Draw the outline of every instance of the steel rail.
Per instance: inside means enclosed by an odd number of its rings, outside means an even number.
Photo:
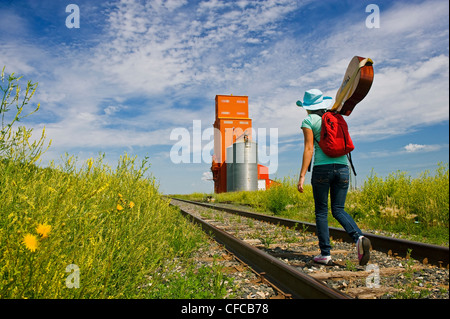
[[[403,257],[409,256],[422,262],[426,257],[428,264],[439,266],[448,267],[449,263],[449,248],[441,246],[395,238],[366,233],[362,234],[370,239],[373,249],[386,253],[390,251],[398,256]],[[205,203],[176,198],[174,199],[197,205],[243,216],[270,223],[282,225],[290,228],[303,229],[310,232],[316,232],[316,224],[305,222],[256,213],[250,212],[243,210],[231,208]],[[342,229],[334,227],[329,227],[329,232],[333,239],[339,239],[348,242],[352,242],[350,236]]]
[[[351,297],[339,291],[329,287],[320,281],[302,273],[293,267],[282,262],[276,258],[254,247],[218,228],[193,215],[179,207],[173,204],[171,204],[179,209],[183,215],[187,218],[200,225],[205,232],[213,236],[215,240],[223,245],[240,259],[250,266],[256,271],[260,273],[264,273],[264,277],[282,290],[296,299],[351,299]]]

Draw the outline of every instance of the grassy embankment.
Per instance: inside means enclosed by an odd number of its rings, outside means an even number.
[[[162,198],[156,181],[147,171],[149,166],[145,160],[138,164],[135,157],[122,156],[115,170],[103,163],[103,155],[80,164],[67,154],[60,165],[51,164],[43,169],[35,164],[46,149],[44,130],[39,140],[31,141],[31,130],[23,127],[13,129],[14,123],[36,111],[39,105],[28,112],[30,100],[36,89],[36,84],[29,82],[23,92],[19,86],[20,79],[13,74],[6,76],[2,71],[0,84],[3,96],[0,112],[2,119],[0,139],[0,298],[222,298],[232,283],[221,273],[219,266],[195,268],[192,262],[193,254],[208,242],[206,236],[186,220]],[[12,107],[16,111],[15,116],[7,116]]]
[[[449,236],[449,178],[448,163],[439,163],[434,172],[426,171],[414,179],[405,172],[397,171],[384,178],[378,176],[374,173],[367,177],[361,189],[349,191],[346,203],[346,211],[355,218],[360,228],[372,231],[377,230],[394,233],[398,236],[424,242],[448,246]],[[223,193],[219,194],[203,194],[199,193],[179,196],[192,199],[203,200],[210,196],[214,197],[216,202],[229,202],[249,206],[258,211],[304,221],[314,222],[314,204],[311,185],[306,185],[305,193],[301,194],[296,189],[297,178],[286,178],[280,181],[281,185],[265,191]],[[330,210],[329,219],[330,225],[340,227],[336,220],[332,217]]]

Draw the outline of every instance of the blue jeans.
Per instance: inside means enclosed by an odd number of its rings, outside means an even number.
[[[349,184],[349,169],[347,165],[339,164],[327,164],[314,166],[311,179],[315,204],[315,209],[317,233],[320,248],[322,256],[329,256],[331,248],[329,236],[328,219],[328,194],[330,190],[331,207],[332,215],[342,226],[354,241],[356,243],[359,237],[362,233],[351,216],[345,212],[344,207]]]

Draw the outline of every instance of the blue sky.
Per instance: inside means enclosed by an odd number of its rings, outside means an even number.
[[[303,143],[300,124],[307,113],[294,104],[309,88],[319,88],[327,95],[334,97],[350,59],[356,55],[373,58],[375,78],[370,92],[347,119],[356,148],[352,156],[358,175],[358,186],[373,171],[382,177],[399,169],[415,176],[423,170],[435,170],[438,162],[448,162],[449,132],[449,4],[447,0],[413,1],[266,1],[170,0],[164,1],[0,0],[0,66],[6,65],[6,73],[14,72],[39,83],[33,102],[42,104],[40,111],[26,120],[25,125],[39,131],[44,127],[53,144],[43,158],[42,166],[50,160],[58,161],[65,152],[77,156],[80,163],[103,152],[113,168],[123,152],[140,157],[149,156],[152,174],[158,179],[161,192],[168,193],[212,192],[213,184],[209,179],[210,159],[197,163],[173,163],[169,153],[177,142],[169,137],[178,127],[193,133],[193,121],[201,121],[202,131],[211,127],[214,121],[214,99],[217,94],[248,95],[253,128],[278,129],[277,167],[270,177],[296,176],[299,172]],[[71,14],[65,11],[68,4],[77,4],[80,10],[80,28],[66,28],[66,18]],[[379,7],[379,28],[368,28],[366,6],[373,3]],[[190,145],[191,159],[206,148],[211,140],[205,139],[201,145]],[[266,151],[265,145],[260,145],[260,151]]]

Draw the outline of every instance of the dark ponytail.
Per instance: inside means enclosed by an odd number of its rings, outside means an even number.
[[[327,109],[321,109],[317,110],[312,110],[308,111],[311,113],[309,114],[315,114],[320,116],[321,117],[326,113]]]

